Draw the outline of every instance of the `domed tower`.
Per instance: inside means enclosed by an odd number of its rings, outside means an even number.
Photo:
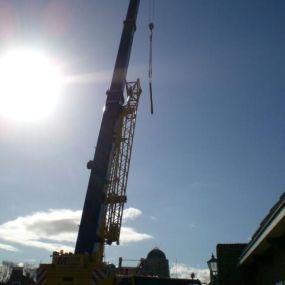
[[[142,261],[140,273],[144,275],[150,276],[165,277],[170,277],[169,270],[169,264],[163,251],[162,251],[156,247],[149,252],[146,258]]]

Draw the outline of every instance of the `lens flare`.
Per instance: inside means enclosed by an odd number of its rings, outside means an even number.
[[[15,50],[11,50],[0,56],[0,115],[20,121],[31,121],[41,119],[51,114],[56,106],[62,87],[62,78],[59,67],[50,60],[43,54],[34,50],[19,49]]]

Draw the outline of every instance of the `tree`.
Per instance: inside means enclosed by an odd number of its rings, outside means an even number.
[[[3,284],[9,280],[13,267],[17,266],[16,265],[15,263],[8,261],[2,261],[2,264],[0,266],[0,284]]]
[[[38,266],[34,264],[24,263],[23,268],[23,272],[25,276],[29,277],[34,280],[36,279],[37,270]]]

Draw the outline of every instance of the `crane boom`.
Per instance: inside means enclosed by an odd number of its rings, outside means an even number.
[[[91,171],[75,249],[75,254],[63,252],[53,252],[52,259],[52,264],[40,264],[37,276],[37,285],[63,285],[67,283],[74,285],[89,285],[96,284],[100,285],[125,284],[120,276],[116,274],[115,266],[103,262],[104,245],[119,241],[124,204],[126,200],[126,191],[128,175],[139,100],[141,92],[140,81],[126,83],[126,77],[134,34],[136,27],[136,21],[140,0],[130,0],[126,19],[124,25],[110,88],[107,92],[107,97],[95,152],[94,159],[86,165]],[[127,100],[124,104],[124,92],[125,86],[127,91]]]
[[[136,21],[140,0],[130,0],[126,19],[124,25],[117,56],[111,84],[110,88],[107,92],[107,96],[105,108],[101,124],[93,162],[91,165],[91,171],[88,185],[75,249],[75,254],[94,253],[100,253],[104,240],[104,236],[106,213],[107,185],[111,173],[112,165],[115,149],[115,144],[114,140],[116,132],[121,116],[124,100],[123,94],[126,82],[126,78],[132,45],[135,29],[136,31]]]

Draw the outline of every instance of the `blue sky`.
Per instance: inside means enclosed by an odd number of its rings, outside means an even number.
[[[156,0],[153,60],[153,88],[155,114],[151,117],[147,80],[149,0],[141,3],[128,75],[129,80],[141,79],[143,92],[139,110],[128,188],[128,200],[129,216],[124,223],[125,237],[132,236],[133,240],[107,250],[107,258],[116,262],[119,256],[135,259],[143,258],[155,245],[162,249],[170,261],[196,268],[204,268],[217,243],[247,242],[263,218],[284,191],[284,149],[285,129],[284,68],[285,64],[284,1],[247,0]],[[0,1],[1,10],[10,12],[9,25],[1,20],[0,27],[1,49],[22,45],[36,47],[46,51],[61,64],[66,75],[76,79],[65,86],[53,115],[44,120],[27,123],[10,121],[0,116],[0,187],[1,191],[0,240],[0,260],[31,261],[47,261],[51,252],[29,241],[36,240],[45,243],[57,242],[73,247],[72,240],[77,231],[73,229],[68,238],[53,236],[52,242],[24,229],[27,236],[19,243],[20,236],[8,240],[5,236],[10,229],[6,222],[14,222],[16,226],[29,220],[34,226],[39,218],[52,223],[52,214],[76,219],[82,208],[89,174],[84,165],[93,155],[101,119],[106,91],[109,87],[125,14],[128,4],[128,0],[88,1],[63,0],[59,1],[13,1],[3,10],[6,1]],[[38,234],[43,228],[33,228]]]

